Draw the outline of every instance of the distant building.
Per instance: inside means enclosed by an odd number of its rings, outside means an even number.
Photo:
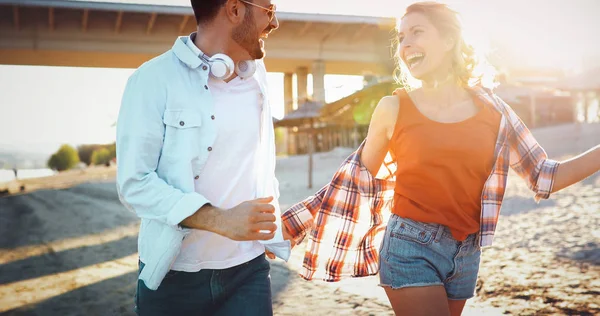
[[[575,116],[574,111],[576,102],[569,92],[562,91],[557,89],[547,88],[538,88],[530,87],[520,84],[516,84],[504,83],[495,89],[495,93],[514,109],[514,110],[525,123],[530,128],[569,123],[574,122]]]

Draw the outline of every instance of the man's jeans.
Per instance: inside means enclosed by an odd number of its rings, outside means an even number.
[[[260,316],[273,314],[272,306],[270,280],[270,266],[264,254],[248,262],[224,270],[203,270],[193,273],[174,271],[170,271],[162,282],[157,291],[149,290],[141,280],[138,281],[135,299],[137,314],[141,316],[168,315],[239,315]],[[138,275],[144,265],[141,261]]]

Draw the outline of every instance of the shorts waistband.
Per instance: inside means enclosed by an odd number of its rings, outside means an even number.
[[[434,241],[439,241],[443,237],[449,238],[459,243],[463,244],[467,244],[471,243],[475,246],[478,246],[479,238],[478,239],[479,232],[469,234],[465,240],[461,241],[456,240],[451,233],[450,229],[446,226],[441,224],[433,223],[427,223],[418,221],[408,218],[399,216],[395,214],[392,214],[392,217],[396,217],[398,221],[405,222],[411,225],[416,226],[425,230],[435,233]]]

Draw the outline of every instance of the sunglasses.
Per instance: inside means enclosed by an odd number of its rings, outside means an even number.
[[[274,4],[272,4],[268,7],[264,7],[255,3],[244,0],[239,0],[240,2],[257,7],[265,11],[266,11],[268,17],[270,22],[274,19],[276,11],[276,5]]]

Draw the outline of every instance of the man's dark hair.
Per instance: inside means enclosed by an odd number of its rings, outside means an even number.
[[[190,0],[192,6],[197,24],[202,24],[210,21],[215,18],[220,8],[223,7],[228,0]]]

